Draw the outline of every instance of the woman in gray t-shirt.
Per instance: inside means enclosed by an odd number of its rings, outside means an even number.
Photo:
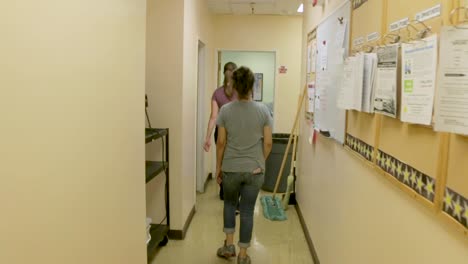
[[[216,172],[218,183],[222,183],[224,190],[224,231],[226,235],[225,245],[218,249],[217,256],[228,258],[236,255],[233,242],[235,229],[235,212],[239,194],[240,196],[240,231],[238,263],[245,264],[250,263],[250,258],[247,254],[247,249],[250,245],[253,227],[253,213],[258,194],[264,180],[265,161],[271,151],[272,143],[272,119],[268,109],[265,105],[252,101],[252,92],[255,76],[248,67],[242,67],[233,72],[233,85],[238,94],[238,100],[224,105],[219,114],[217,120],[218,131]]]

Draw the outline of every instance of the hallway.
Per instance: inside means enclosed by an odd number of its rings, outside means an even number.
[[[180,241],[174,240],[170,240],[168,244],[157,252],[152,262],[153,264],[162,263],[166,264],[185,263],[197,264],[214,263],[218,264],[229,263],[236,263],[236,257],[228,261],[217,257],[215,253],[217,249],[225,238],[222,232],[222,215],[223,205],[217,195],[218,189],[214,180],[210,180],[207,184],[206,192],[202,194],[197,194],[197,211],[189,228],[185,239]],[[311,264],[313,263],[300,222],[294,207],[291,206],[287,212],[289,220],[281,222],[273,222],[264,218],[259,200],[256,205],[254,217],[254,231],[252,245],[248,253],[252,259],[252,263],[256,263],[283,264],[287,263],[302,264]],[[235,241],[238,242],[238,229],[239,217],[237,217],[237,229]]]

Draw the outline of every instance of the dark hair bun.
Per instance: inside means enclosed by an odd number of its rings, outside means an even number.
[[[233,76],[233,86],[236,90],[238,92],[239,98],[245,99],[248,98],[251,93],[255,81],[255,77],[253,73],[248,67],[243,66],[234,71]]]

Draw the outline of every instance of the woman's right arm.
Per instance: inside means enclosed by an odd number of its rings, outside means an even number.
[[[217,102],[214,100],[212,100],[211,103],[211,111],[210,118],[208,124],[206,136],[204,145],[204,149],[207,153],[210,149],[211,143],[211,139],[214,127],[215,127],[219,109],[218,106]]]

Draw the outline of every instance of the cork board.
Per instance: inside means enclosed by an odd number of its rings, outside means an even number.
[[[374,168],[388,177],[405,191],[432,208],[437,212],[444,212],[442,215],[468,235],[468,137],[466,136],[435,132],[432,127],[404,123],[397,119],[385,116],[369,114],[355,111],[347,111],[347,134],[346,145],[353,151],[359,154],[368,161],[373,162]],[[351,41],[378,31],[382,37],[389,32],[391,23],[407,18],[412,21],[416,18],[416,14],[441,4],[441,15],[429,19],[423,22],[432,29],[432,33],[439,34],[442,25],[450,25],[450,12],[461,4],[459,0],[377,0],[368,2],[352,13]],[[408,31],[413,37],[417,33],[414,29],[404,28],[393,33],[399,33],[403,42],[409,39]],[[370,158],[369,152],[374,153],[374,159]],[[419,29],[423,29],[422,25],[414,24]],[[401,91],[397,100],[401,102]],[[352,41],[349,46],[354,47]],[[372,46],[376,43],[368,43]]]
[[[379,146],[380,150],[396,158],[426,176],[426,180],[441,182],[436,179],[441,176],[438,172],[439,163],[441,158],[440,143],[440,135],[434,131],[432,127],[428,126],[413,125],[401,122],[400,120],[387,117],[382,117],[382,121]],[[396,0],[388,1],[387,12],[387,19],[386,23],[388,32],[391,23],[402,19],[407,18],[411,21],[415,19],[417,13],[441,4],[442,8],[442,12],[441,16],[435,17],[423,22],[431,28],[432,32],[438,34],[442,25],[448,21],[449,14],[452,8],[452,0],[418,0],[414,1]],[[415,36],[417,32],[411,28],[406,28],[399,31],[403,41],[408,40],[410,35]],[[415,25],[417,28],[422,29],[423,25]],[[421,195],[426,192],[423,190],[420,193]],[[402,82],[398,82],[399,87]],[[397,90],[401,90],[400,86]],[[426,187],[427,181],[424,184]]]
[[[351,43],[352,48],[355,48],[352,43],[354,39],[361,37],[366,40],[364,45],[374,45],[378,41],[373,41],[367,44],[367,36],[372,33],[377,32],[382,36],[382,26],[383,24],[382,17],[384,10],[383,6],[384,4],[384,0],[375,0],[367,2],[357,9],[353,11],[351,27],[352,36]],[[372,146],[374,145],[375,137],[376,122],[375,115],[357,111],[349,110],[347,113],[347,133],[356,138],[358,138],[364,142]]]
[[[382,33],[382,16],[383,10],[384,0],[372,0],[363,5],[359,8],[353,11],[352,18],[352,31],[353,39],[360,37],[366,38],[369,34],[376,32]]]
[[[440,4],[442,5],[442,15],[423,22],[428,26],[431,27],[433,32],[437,33],[440,32],[441,27],[443,24],[447,25],[449,20],[449,16],[453,6],[454,1],[450,0],[414,0],[410,1],[404,0],[392,0],[388,1],[387,26],[388,31],[390,24],[396,21],[400,20],[404,18],[409,18],[410,20],[414,20],[417,13]],[[407,33],[402,29],[402,37]]]
[[[468,197],[468,137],[457,135],[451,135],[450,145],[449,150],[449,154],[447,186],[465,197]]]
[[[404,123],[397,119],[383,117],[381,131],[380,149],[402,160],[433,178],[437,178],[437,167],[439,156],[439,144],[438,134],[434,132],[432,127],[408,124]],[[452,6],[452,0],[417,0],[413,1],[399,0],[388,1],[387,26],[387,31],[391,23],[408,17],[410,21],[415,19],[416,14],[430,8],[442,3],[442,15],[423,22],[431,28],[433,33],[439,33],[444,20],[448,21],[448,17]],[[401,33],[403,40],[407,37],[407,30],[402,28]],[[414,37],[416,33],[413,29],[408,29]],[[398,82],[399,87],[402,82]],[[419,28],[422,26],[415,25]],[[397,89],[401,90],[401,86]]]
[[[417,169],[435,179],[437,175],[437,167],[439,156],[439,139],[438,135],[432,128],[422,126],[403,123],[400,120],[388,117],[383,117],[381,133],[381,139],[379,149],[393,156]]]

